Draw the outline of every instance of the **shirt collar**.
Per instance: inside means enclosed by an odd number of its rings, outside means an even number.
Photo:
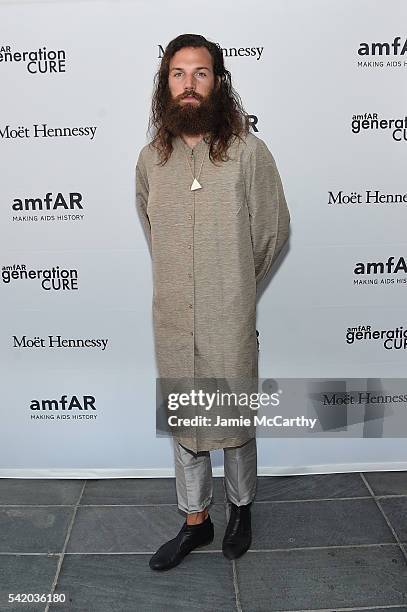
[[[201,140],[192,148],[188,146],[180,136],[177,136],[173,141],[174,147],[184,149],[186,153],[191,153],[192,150],[198,154],[203,148],[208,147],[210,140],[210,136],[205,137]]]

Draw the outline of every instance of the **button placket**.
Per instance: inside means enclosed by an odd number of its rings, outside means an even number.
[[[188,224],[190,228],[191,242],[188,248],[191,250],[192,259],[191,266],[192,273],[188,273],[188,277],[192,280],[191,287],[191,300],[188,305],[188,309],[191,311],[192,327],[190,334],[192,340],[192,350],[193,378],[195,375],[195,341],[194,334],[195,330],[194,317],[194,298],[195,300],[194,291],[194,251],[192,247],[194,244],[194,230],[195,214],[196,190],[191,191],[192,199],[191,198],[192,211],[188,215],[188,220],[192,223]],[[191,150],[191,155],[193,171],[193,175],[195,176],[195,160],[194,149]]]

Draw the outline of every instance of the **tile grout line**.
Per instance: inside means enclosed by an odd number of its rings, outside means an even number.
[[[233,585],[234,583],[236,607],[237,611],[238,612],[243,612],[243,610],[241,606],[240,593],[238,582],[237,573],[236,561],[232,559]]]
[[[397,542],[383,542],[385,543],[375,542],[377,543],[359,544],[354,543],[350,544],[335,545],[319,546],[306,546],[298,547],[262,549],[250,549],[246,552],[257,554],[267,552],[265,553],[284,552],[298,551],[329,550],[334,549],[338,550],[352,548],[365,548],[376,547],[391,546],[398,547]]]
[[[50,593],[52,595],[54,594],[57,583],[62,565],[65,553],[72,530],[75,519],[78,509],[80,500],[81,500],[87,481],[85,479],[81,490],[76,504],[75,504],[71,519],[68,528],[66,536],[62,550],[59,554],[59,560],[57,566],[56,572],[51,586]],[[51,602],[48,602],[45,608],[44,612],[49,612],[49,607]]]
[[[401,553],[404,558],[406,565],[407,563],[407,553],[404,548],[402,543],[385,512],[380,503],[379,499],[375,495],[372,488],[363,473],[360,473],[360,477],[369,491],[372,497],[383,517],[398,545]]]
[[[344,501],[359,500],[375,498],[375,499],[400,498],[407,497],[407,494],[397,494],[376,496],[374,495],[361,496],[343,497],[319,498],[300,499],[290,500],[261,500],[252,502],[254,505],[261,504],[272,504],[322,502],[325,501]],[[177,506],[177,502],[169,503],[132,504],[80,504],[80,507],[144,507]],[[0,504],[0,508],[17,507],[76,507],[78,504],[30,504],[22,503],[20,504]],[[214,501],[214,506],[223,504],[226,502],[218,502]]]
[[[260,549],[249,549],[246,554],[255,554],[298,551],[342,549],[353,548],[362,548],[390,546],[398,547],[398,542],[387,542],[383,543],[377,542],[378,543],[360,544],[352,544],[321,546],[309,546],[282,548]],[[76,555],[152,555],[156,551],[152,550],[150,551],[107,551],[65,552],[63,556]],[[0,552],[0,556],[54,556],[58,557],[61,553],[54,553],[16,552]],[[190,555],[198,555],[217,554],[222,553],[222,549],[212,549],[208,550],[195,550],[191,551]]]
[[[252,503],[257,504],[263,504],[270,503],[274,504],[295,503],[300,503],[304,502],[307,503],[311,502],[332,501],[347,501],[356,500],[371,499],[371,495],[367,495],[363,496],[340,497],[320,498],[307,498],[303,499],[271,500],[257,500]],[[380,496],[383,497],[407,497],[407,495],[389,495],[387,496]]]
[[[359,476],[363,483],[369,493],[370,497],[375,498],[375,495],[363,472],[358,472]]]
[[[275,548],[253,549],[251,548],[246,552],[250,554],[299,551],[341,549],[354,548],[362,548],[390,546],[398,547],[397,542],[387,542],[383,543],[377,542],[378,543],[360,544],[350,544],[322,546],[309,546],[282,548]],[[94,551],[64,552],[65,556],[76,555],[148,555],[154,554],[154,550],[149,551],[145,550],[143,551]],[[50,557],[54,556],[58,557],[61,553],[31,552],[0,552],[0,556],[45,556]],[[196,555],[217,554],[222,553],[222,549],[210,549],[208,550],[194,550],[189,554]]]
[[[337,607],[334,608],[334,612],[357,612],[375,610],[380,610],[384,609],[389,610],[394,610],[405,609],[405,604],[398,604],[396,605],[383,605],[377,606],[355,607],[343,608]],[[277,610],[273,612],[333,612],[333,608],[325,609],[312,609],[290,610]]]

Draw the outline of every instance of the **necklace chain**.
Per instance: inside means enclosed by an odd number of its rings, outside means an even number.
[[[201,164],[199,172],[197,176],[194,176],[194,172],[193,172],[186,152],[184,147],[184,151],[187,163],[193,179],[193,182],[191,186],[191,191],[202,188],[202,187],[199,182],[199,180],[202,170],[206,155],[205,151],[203,157]],[[191,157],[193,154],[193,150],[192,148]]]

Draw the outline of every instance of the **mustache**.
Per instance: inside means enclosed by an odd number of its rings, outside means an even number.
[[[175,102],[177,102],[183,99],[188,97],[192,97],[202,102],[204,98],[201,94],[199,94],[193,90],[189,90],[179,95],[175,98]]]

